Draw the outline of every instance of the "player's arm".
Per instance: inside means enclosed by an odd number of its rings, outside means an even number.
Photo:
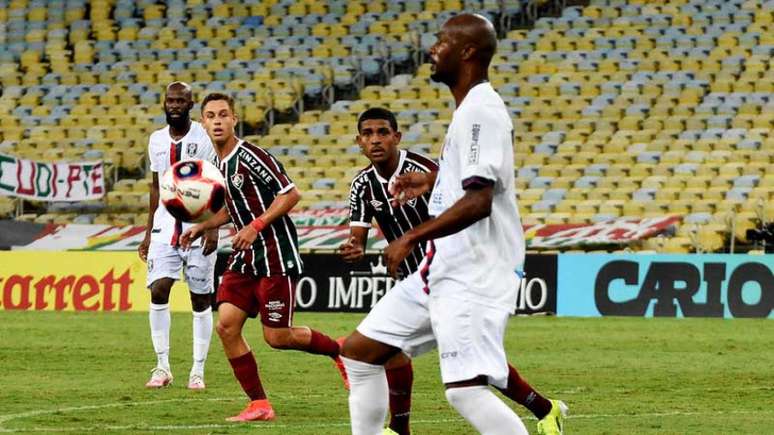
[[[429,172],[411,172],[397,176],[389,186],[390,193],[393,197],[390,204],[394,207],[404,204],[410,200],[418,197],[431,190],[435,182],[437,175],[437,171],[431,171]]]
[[[350,226],[350,235],[347,241],[340,246],[339,250],[343,260],[350,263],[359,261],[364,257],[366,244],[368,236],[369,228],[362,226]]]
[[[216,245],[217,248],[217,232],[220,227],[230,221],[230,216],[226,207],[222,207],[220,210],[206,221],[195,225],[186,230],[180,237],[180,244],[184,249],[188,249],[193,241],[204,235],[208,240],[214,236]],[[206,235],[205,233],[210,233]]]
[[[138,247],[138,254],[143,261],[146,261],[151,237],[151,232],[153,227],[155,210],[157,209],[159,200],[159,191],[158,172],[152,172],[152,180],[149,195],[149,206],[146,229],[144,238]]]
[[[512,146],[512,130],[490,111],[481,110],[467,113],[460,120],[461,129],[454,133],[460,146],[454,147],[444,158],[456,159],[461,169],[460,178],[461,186],[464,192],[463,196],[437,217],[427,221],[409,231],[389,245],[385,252],[385,257],[388,268],[393,275],[400,263],[418,243],[447,236],[458,232],[489,216],[491,212],[494,191],[508,148]]]
[[[428,220],[404,234],[403,236],[389,244],[385,251],[385,257],[389,273],[395,276],[398,266],[417,244],[454,234],[485,218],[490,216],[495,184],[484,181],[472,185],[465,190],[465,194],[455,203],[451,207],[435,218]]]
[[[299,202],[301,195],[296,186],[292,186],[286,191],[276,196],[269,207],[260,216],[253,220],[250,224],[243,227],[234,237],[232,241],[232,248],[240,250],[249,248],[256,239],[259,233],[279,218],[289,213],[295,205]]]
[[[363,197],[366,184],[357,177],[353,181],[350,189],[349,200],[349,216],[350,234],[348,240],[344,243],[340,245],[339,250],[343,260],[350,263],[360,261],[364,256],[366,243],[373,218],[373,212]]]

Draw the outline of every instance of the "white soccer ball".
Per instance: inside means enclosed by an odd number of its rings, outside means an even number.
[[[159,182],[160,198],[162,203],[172,216],[184,222],[203,222],[219,211],[224,205],[226,192],[225,181],[219,170],[212,164],[203,160],[187,160],[176,163],[165,172]]]

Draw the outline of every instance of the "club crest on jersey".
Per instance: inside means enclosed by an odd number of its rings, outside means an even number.
[[[231,181],[233,184],[237,189],[241,188],[242,185],[244,181],[244,178],[242,174],[238,173],[236,173],[231,177]]]
[[[370,203],[374,208],[375,210],[380,211],[383,204],[384,203],[380,201],[373,199],[375,200],[371,200]]]
[[[197,143],[188,143],[186,147],[187,150],[187,154],[190,156],[195,156],[197,151],[198,145]]]

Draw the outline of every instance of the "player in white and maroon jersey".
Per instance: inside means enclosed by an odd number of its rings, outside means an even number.
[[[207,222],[193,226],[182,235],[182,244],[187,246],[206,231],[231,221],[238,231],[232,241],[233,253],[218,289],[219,316],[217,330],[235,376],[250,399],[248,406],[239,414],[227,420],[232,421],[271,420],[276,416],[263,388],[253,353],[242,335],[242,329],[248,317],[261,317],[264,340],[273,348],[302,350],[309,353],[326,355],[334,359],[341,373],[345,373],[339,359],[339,345],[328,336],[304,326],[294,326],[292,322],[295,299],[295,286],[302,270],[295,227],[288,214],[300,199],[300,193],[288,176],[281,163],[265,150],[235,136],[234,130],[237,120],[232,99],[225,94],[213,93],[205,97],[202,103],[202,122],[214,144],[217,155],[216,162],[224,176],[227,185],[226,206]]]
[[[387,410],[387,385],[382,364],[401,350],[415,356],[437,346],[447,400],[478,432],[489,434],[528,434],[518,416],[489,390],[488,384],[508,391],[512,373],[506,359],[503,340],[508,318],[515,308],[516,294],[524,259],[524,239],[515,199],[513,145],[513,127],[505,104],[488,82],[488,67],[497,45],[495,29],[487,19],[478,15],[462,14],[448,20],[437,35],[438,39],[430,51],[434,70],[431,79],[448,85],[458,105],[449,127],[437,172],[404,174],[396,177],[391,189],[397,203],[404,203],[432,190],[429,207],[430,218],[390,243],[385,253],[388,269],[393,274],[418,243],[427,243],[427,252],[419,270],[400,282],[382,298],[342,347],[342,356],[351,384],[349,405],[353,435],[378,433]],[[538,424],[538,433],[561,434],[566,405],[559,401],[545,401],[551,406]]]
[[[169,339],[171,324],[169,305],[170,290],[175,280],[180,279],[181,269],[189,288],[193,314],[193,365],[189,375],[188,389],[205,389],[204,376],[204,367],[208,352],[213,327],[211,299],[218,236],[216,231],[207,232],[204,244],[198,243],[192,249],[184,250],[180,248],[179,237],[190,225],[175,219],[159,201],[159,176],[178,161],[196,159],[212,161],[215,155],[211,140],[202,125],[190,119],[190,111],[193,106],[192,92],[188,83],[174,82],[166,87],[164,109],[168,125],[152,133],[149,140],[148,153],[152,175],[148,220],[145,236],[138,248],[139,255],[147,264],[147,285],[151,292],[149,315],[152,343],[157,356],[157,363],[145,387],[158,388],[169,385],[173,379],[169,362]]]

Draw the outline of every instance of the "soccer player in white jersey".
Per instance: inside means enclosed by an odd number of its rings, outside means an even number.
[[[443,25],[430,52],[433,65],[432,79],[449,86],[457,106],[447,133],[437,172],[405,174],[397,177],[391,192],[401,202],[411,200],[432,189],[429,211],[431,218],[390,243],[385,252],[388,268],[392,274],[418,243],[427,243],[427,253],[418,271],[398,283],[374,308],[345,343],[341,353],[350,381],[349,407],[353,435],[372,435],[380,433],[387,409],[387,386],[383,363],[400,350],[414,357],[437,345],[447,400],[478,432],[485,434],[527,434],[526,428],[517,415],[487,387],[506,388],[509,372],[503,342],[507,322],[514,309],[525,252],[523,232],[515,199],[513,145],[513,127],[505,104],[488,82],[488,67],[496,48],[496,33],[491,23],[480,15],[463,14],[452,18]],[[551,411],[538,424],[538,433],[561,434],[566,405],[553,400]],[[426,304],[422,299],[422,292],[427,293]]]
[[[209,231],[204,242],[187,251],[180,247],[179,238],[190,225],[173,218],[159,201],[159,176],[178,161],[193,159],[212,161],[215,155],[213,146],[207,133],[200,123],[191,120],[189,113],[193,106],[191,87],[187,83],[173,82],[167,86],[164,101],[164,109],[168,126],[151,133],[148,150],[152,175],[148,220],[145,236],[138,249],[141,259],[147,262],[147,285],[151,293],[149,316],[152,343],[157,356],[157,365],[151,372],[151,377],[145,386],[149,388],[161,388],[169,385],[173,379],[169,362],[169,340],[171,321],[169,305],[169,294],[174,281],[180,279],[181,269],[189,288],[193,314],[193,364],[189,376],[188,388],[194,390],[204,389],[204,367],[208,352],[213,328],[211,297],[213,290],[213,276],[218,238],[217,230]]]

